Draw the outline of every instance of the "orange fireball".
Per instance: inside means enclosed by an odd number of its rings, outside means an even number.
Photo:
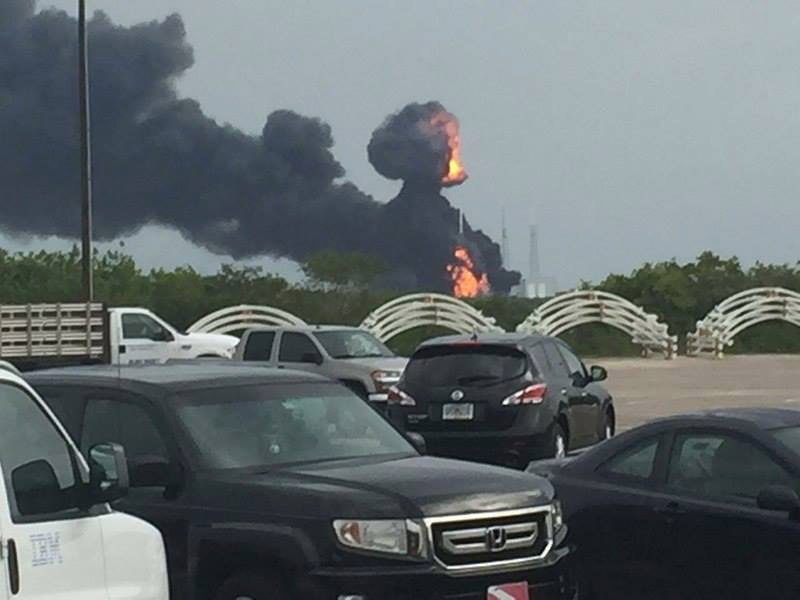
[[[435,127],[440,128],[445,132],[449,149],[448,166],[448,171],[443,176],[441,181],[444,186],[452,186],[462,183],[466,180],[467,175],[460,158],[460,147],[459,128],[457,120],[449,113],[445,111],[440,112],[433,116],[431,123]]]
[[[474,269],[474,263],[467,249],[462,246],[456,246],[454,253],[454,257],[456,262],[447,266],[447,270],[452,282],[453,295],[458,298],[473,298],[482,295],[487,294],[491,288],[486,273],[478,276]]]

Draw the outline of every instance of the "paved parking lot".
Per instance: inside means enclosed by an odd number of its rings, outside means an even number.
[[[644,359],[599,359],[588,362],[605,365],[609,370],[608,387],[615,399],[618,416],[618,428],[622,430],[657,417],[678,413],[720,407],[753,406],[775,406],[800,408],[800,388],[797,383],[800,372],[800,355],[760,355],[756,356],[730,356],[721,360],[681,357],[671,362],[658,358]]]

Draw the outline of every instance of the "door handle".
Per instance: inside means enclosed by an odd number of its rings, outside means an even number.
[[[17,549],[15,542],[12,538],[7,541],[8,564],[9,576],[9,582],[12,595],[18,594],[20,590],[20,578]]]
[[[568,390],[566,388],[562,388],[561,390],[561,394],[564,396],[567,396],[568,394]]]

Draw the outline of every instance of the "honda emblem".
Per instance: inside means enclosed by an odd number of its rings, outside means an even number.
[[[491,552],[499,552],[505,549],[507,542],[507,530],[503,527],[491,527],[486,530],[486,547]]]

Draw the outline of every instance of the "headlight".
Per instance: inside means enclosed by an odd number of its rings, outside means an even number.
[[[562,507],[560,501],[554,500],[551,506],[551,513],[553,524],[553,528],[554,532],[558,531],[564,525]]]
[[[378,392],[388,391],[387,390],[399,381],[402,373],[400,371],[386,370],[376,370],[371,373],[371,376]]]
[[[423,526],[415,521],[407,520],[336,520],[333,524],[338,541],[345,547],[365,551],[419,558],[427,557],[427,546]]]

